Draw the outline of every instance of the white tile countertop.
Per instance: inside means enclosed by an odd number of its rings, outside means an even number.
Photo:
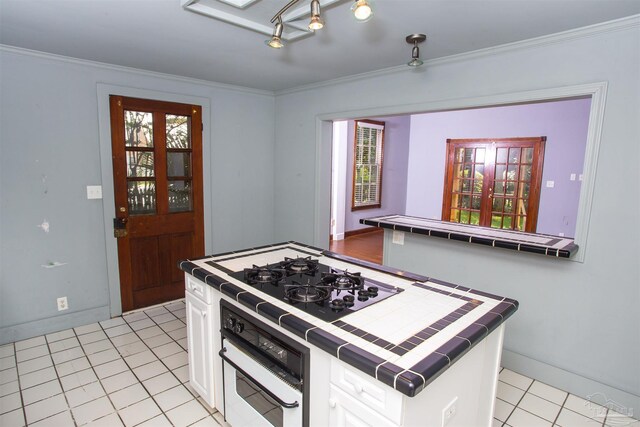
[[[415,395],[507,319],[518,307],[517,301],[464,287],[366,262],[294,242],[280,244],[205,257],[181,262],[180,268],[254,311],[269,321],[278,325],[408,396]],[[309,257],[326,266],[351,272],[360,272],[362,276],[404,290],[398,293],[331,322],[327,322],[230,275],[248,268],[276,263],[285,258]]]

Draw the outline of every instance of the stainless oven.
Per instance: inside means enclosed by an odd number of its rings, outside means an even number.
[[[309,349],[275,330],[223,300],[221,300],[221,323],[222,349],[219,354],[223,361],[224,405],[225,420],[234,427],[255,426],[293,427],[308,426],[309,372]]]

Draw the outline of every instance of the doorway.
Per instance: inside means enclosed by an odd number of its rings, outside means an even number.
[[[202,174],[202,110],[201,106],[110,95],[111,133],[115,208],[114,217],[114,235],[117,241],[122,312],[184,297],[184,277],[176,265],[179,260],[204,255],[204,236]]]

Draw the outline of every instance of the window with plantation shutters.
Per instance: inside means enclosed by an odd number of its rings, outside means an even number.
[[[383,156],[384,122],[380,122],[367,120],[357,120],[355,124],[354,159],[353,182],[353,189],[352,210],[372,208],[379,208],[381,205],[381,192],[382,178]]]

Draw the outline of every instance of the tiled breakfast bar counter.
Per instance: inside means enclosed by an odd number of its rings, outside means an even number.
[[[234,408],[224,404],[230,397],[222,391],[223,376],[229,382],[225,365],[219,356],[224,354],[227,320],[221,320],[220,306],[228,305],[276,336],[281,334],[308,350],[309,370],[301,388],[303,420],[299,425],[344,425],[349,420],[364,420],[369,425],[443,425],[443,417],[447,416],[447,426],[490,425],[496,386],[505,320],[517,310],[517,301],[434,279],[369,263],[293,242],[289,242],[182,262],[180,266],[187,276],[187,304],[189,308],[189,289],[199,285],[212,313],[208,318],[210,335],[190,334],[190,348],[213,348],[203,362],[210,365],[212,391],[207,399],[206,390],[200,393],[230,421]],[[292,289],[309,296],[313,293],[311,286],[318,284],[329,292],[316,302],[301,302],[286,292]],[[203,383],[196,371],[191,372],[191,383]],[[200,321],[188,315],[194,311],[188,309],[187,323]],[[346,288],[346,280],[354,280],[355,288]],[[278,280],[261,281],[267,275]],[[194,340],[211,340],[205,345]]]

